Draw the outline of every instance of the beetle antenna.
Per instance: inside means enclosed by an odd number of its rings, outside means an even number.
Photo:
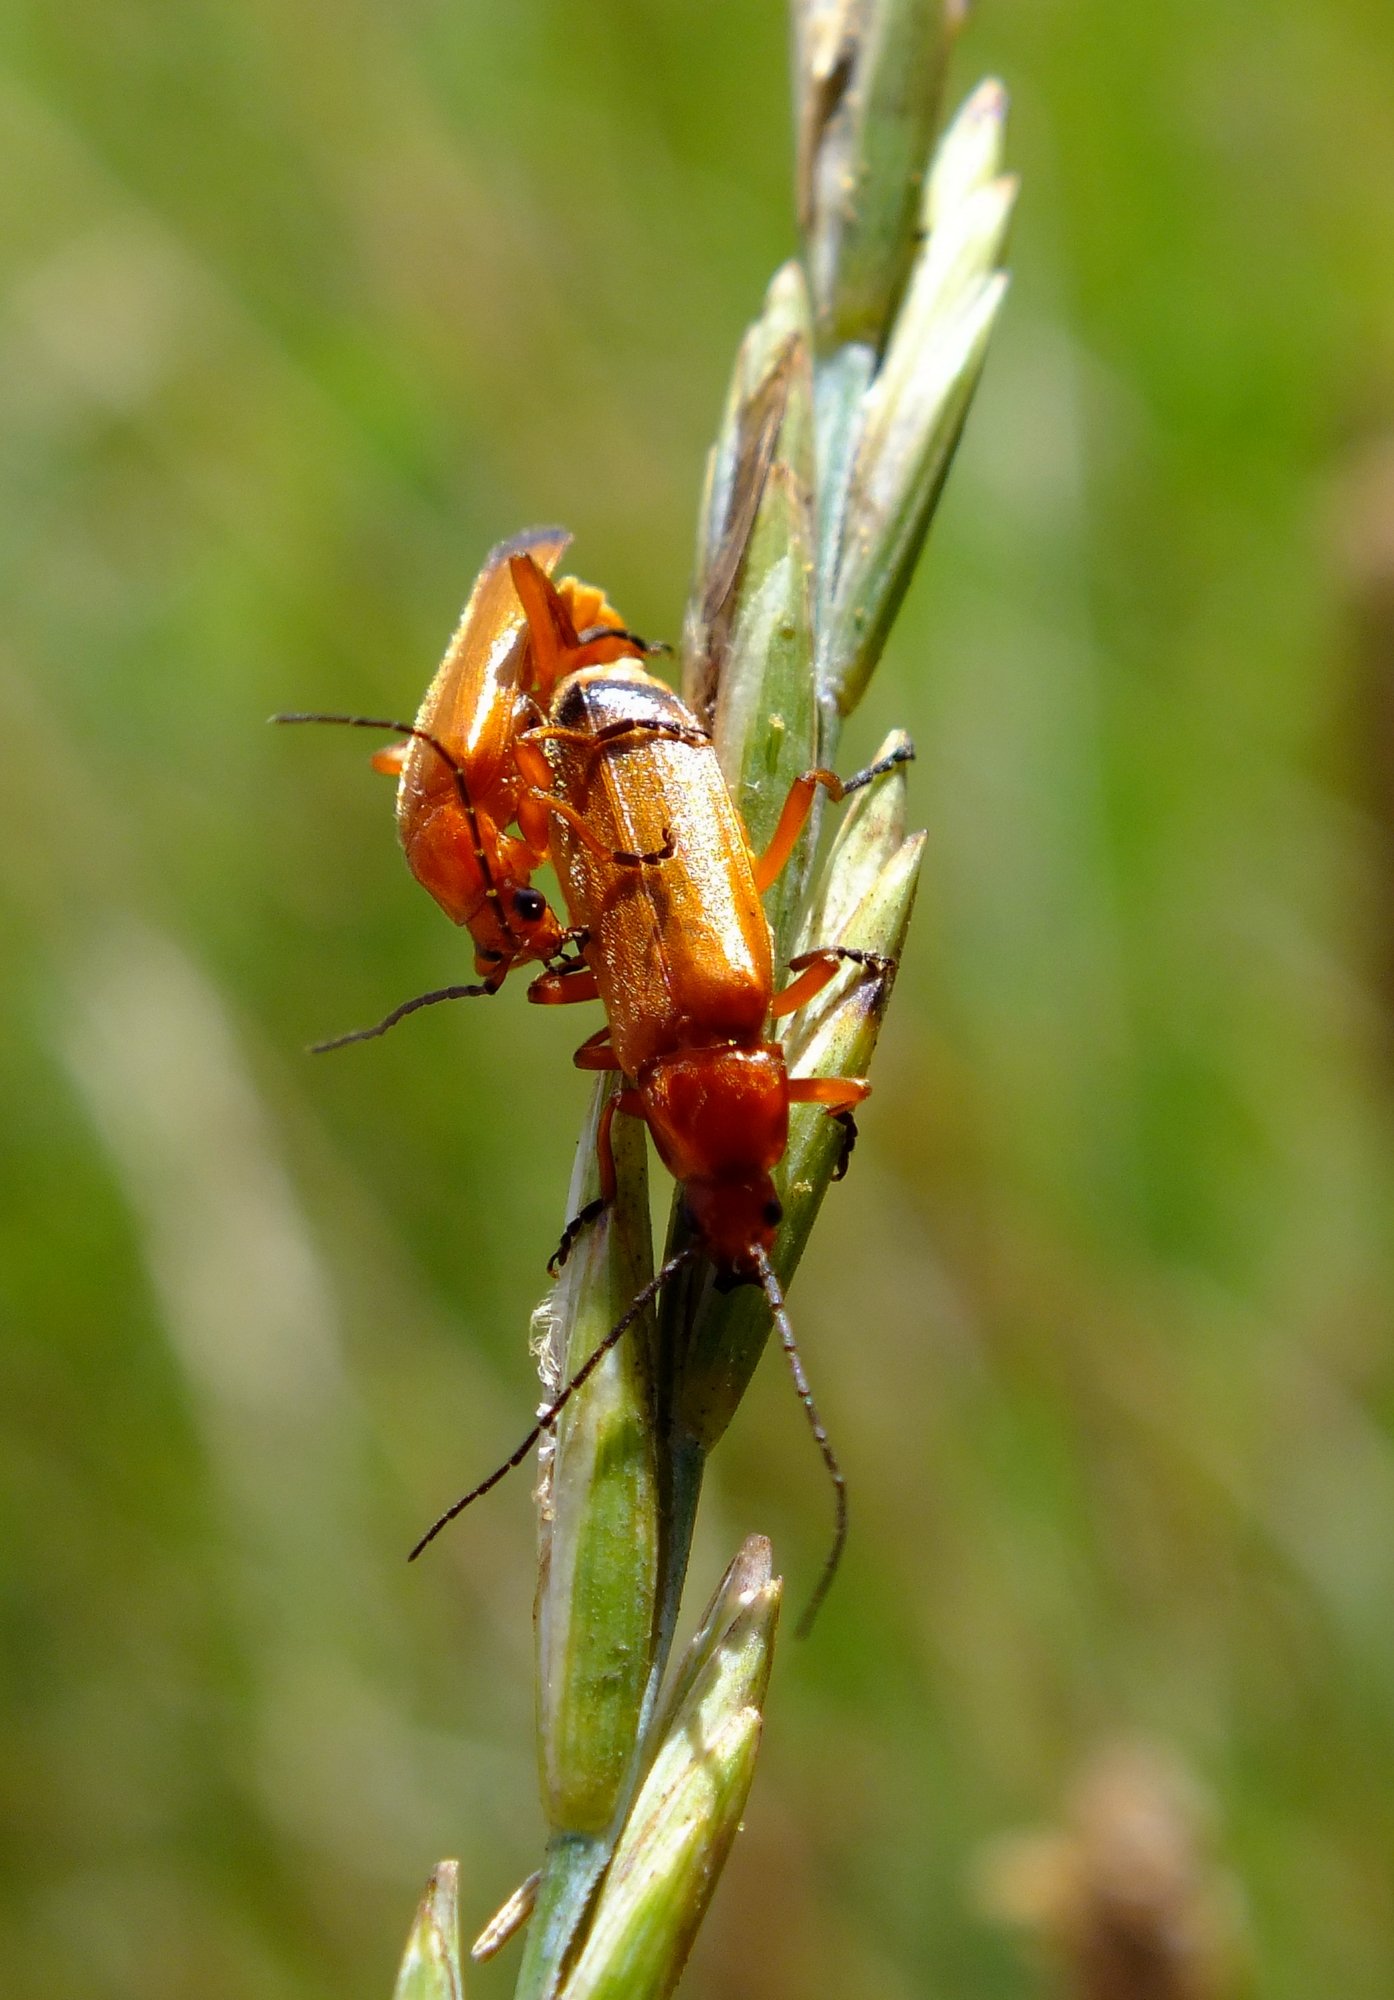
[[[457,796],[468,826],[475,856],[486,885],[486,895],[496,909],[501,926],[507,934],[516,938],[498,890],[486,845],[481,837],[478,819],[463,765],[440,738],[417,725],[396,720],[326,712],[287,712],[273,715],[269,720],[276,724],[332,724],[397,734],[424,743],[434,750],[452,773]]]
[[[587,628],[577,635],[578,645],[585,646],[607,638],[625,641],[632,645],[643,655],[651,656],[672,655],[673,646],[667,641],[649,641],[624,627],[600,625]]]
[[[380,1037],[403,1019],[417,1011],[431,1005],[463,998],[492,996],[499,990],[497,985],[484,982],[464,985],[451,985],[416,996],[398,1005],[379,1021],[371,1026],[352,1031],[310,1045],[307,1052],[316,1055],[334,1051],[346,1046]]]
[[[450,1522],[520,1465],[543,1435],[552,1430],[563,1409],[672,1277],[701,1253],[698,1245],[692,1245],[673,1255],[636,1295],[620,1319],[573,1374],[509,1458],[479,1484],[442,1514],[409,1552],[408,1561],[415,1561]]]
[[[276,725],[321,724],[345,726],[395,734],[424,742],[436,752],[455,775],[458,783],[463,786],[464,773],[458,760],[439,738],[415,724],[391,719],[325,712],[286,712],[275,714],[268,719]]]
[[[844,798],[869,784],[876,778],[887,773],[898,765],[914,761],[917,753],[913,742],[903,731],[898,733],[888,752],[844,781],[842,785],[842,794]]]
[[[835,1524],[833,1540],[816,1587],[795,1628],[795,1637],[806,1639],[838,1570],[847,1537],[848,1507],[846,1481],[813,1400],[779,1283],[765,1251],[757,1245],[754,1252],[758,1277],[771,1312],[772,1321],[790,1365],[794,1383],[835,1491]]]

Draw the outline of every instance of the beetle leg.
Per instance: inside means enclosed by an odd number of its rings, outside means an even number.
[[[912,740],[903,732],[897,732],[892,747],[887,753],[842,782],[842,795],[846,797],[859,790],[897,766],[915,760],[916,752]]]
[[[545,795],[532,790],[519,793],[516,805],[516,819],[520,844],[530,858],[530,864],[533,869],[548,857],[552,815]]]
[[[510,573],[527,621],[537,683],[548,696],[559,679],[588,665],[611,663],[628,654],[641,656],[657,649],[620,626],[599,625],[578,634],[569,607],[554,583],[531,555],[523,553],[509,557]]]
[[[805,772],[794,781],[787,796],[773,835],[764,852],[754,863],[754,875],[757,892],[763,894],[777,879],[790,857],[807,821],[817,787],[823,785],[835,801],[843,796],[842,784],[836,773],[820,768]]]
[[[821,767],[804,772],[792,784],[769,845],[755,863],[754,872],[757,891],[762,894],[773,884],[788,861],[806,824],[817,788],[822,785],[834,802],[839,802],[897,765],[913,759],[915,749],[907,737],[902,737],[886,755],[844,781],[836,773]]]
[[[578,633],[578,643],[583,649],[608,642],[625,642],[632,651],[636,651],[643,656],[672,655],[672,645],[665,641],[649,641],[624,627],[600,625],[586,628]]]
[[[598,994],[594,973],[584,960],[578,959],[558,965],[553,965],[538,974],[527,987],[527,997],[530,1002],[541,1005],[558,1005],[584,1002],[597,998]]]
[[[617,1113],[642,1116],[642,1100],[637,1090],[627,1088],[614,1092],[607,1100],[598,1122],[596,1146],[600,1185],[599,1196],[587,1203],[566,1225],[557,1249],[547,1263],[549,1274],[555,1279],[560,1273],[581,1233],[604,1214],[616,1198],[617,1180],[611,1133],[614,1118]],[[598,1035],[593,1037],[577,1051],[578,1066],[590,1068],[618,1068],[612,1052],[601,1049]],[[608,1053],[612,1061],[580,1063],[579,1059],[589,1050],[595,1050],[596,1057]]]
[[[548,698],[559,680],[589,665],[604,664],[665,649],[654,647],[622,627],[601,625],[578,634],[567,605],[555,585],[531,556],[525,553],[509,558],[510,573],[527,621],[536,683]]]
[[[519,795],[516,814],[519,831],[538,862],[546,856],[550,841],[552,812],[550,802],[553,786],[553,775],[541,745],[529,740],[529,730],[536,725],[527,725],[515,734],[513,745],[514,760],[526,787]]]
[[[603,747],[628,735],[666,738],[689,745],[704,746],[710,743],[711,739],[707,732],[664,719],[657,719],[650,721],[621,720],[606,726],[587,739],[598,747]]]
[[[526,747],[550,741],[566,742],[579,745],[589,745],[595,740],[589,733],[580,730],[544,722],[531,726],[517,738],[520,752]]]
[[[608,1023],[584,1042],[574,1053],[573,1063],[579,1070],[619,1072],[620,1064],[610,1042],[611,1029]]]
[[[771,1002],[771,1015],[775,1018],[792,1013],[815,997],[831,980],[844,963],[856,964],[878,979],[887,979],[896,970],[896,961],[881,954],[845,947],[827,946],[799,955],[789,961],[790,969],[798,975],[788,987]]]
[[[605,747],[627,736],[638,738],[662,737],[695,746],[708,746],[712,740],[708,732],[666,719],[642,720],[623,719],[592,733],[562,725],[544,724],[528,729],[525,736],[531,742],[554,741],[567,743],[592,750]]]
[[[566,975],[576,973],[582,965],[586,963],[585,952],[590,939],[590,931],[584,927],[570,927],[561,933],[557,951],[546,962],[545,970],[550,973]],[[567,947],[573,947],[574,956],[565,956]]]
[[[576,649],[567,651],[566,670],[569,674],[589,665],[614,663],[626,658],[641,657],[671,653],[671,647],[664,642],[651,643],[624,627],[602,626],[588,628],[578,634]]]
[[[843,1179],[847,1173],[851,1156],[858,1140],[858,1126],[852,1110],[844,1111],[830,1114],[834,1121],[841,1127],[843,1136],[838,1160],[830,1179],[835,1182]]]
[[[514,757],[521,774],[532,789],[545,794],[553,789],[552,772],[538,738],[545,725],[533,724],[516,733],[514,741]]]
[[[522,794],[517,803],[517,843],[527,858],[522,872],[529,874],[549,858],[551,813],[545,806],[537,810],[532,795]]]
[[[671,835],[666,832],[662,848],[646,853],[636,853],[609,848],[600,840],[575,807],[564,801],[549,797],[546,802],[548,812],[564,821],[587,849],[599,859],[614,865],[629,867],[642,867],[661,864],[672,857],[674,850]]]
[[[550,732],[534,727],[515,738],[515,760],[529,788],[518,800],[518,825],[539,861],[545,855],[550,843],[550,823],[553,818],[563,819],[592,854],[600,859],[620,865],[644,866],[665,860],[671,857],[671,844],[653,855],[637,855],[608,849],[573,805],[554,796],[552,773],[539,738]]]
[[[510,574],[527,622],[534,677],[547,696],[564,671],[563,660],[567,642],[575,637],[554,587],[530,555],[520,554],[509,558]]]
[[[864,1078],[792,1078],[788,1086],[788,1098],[790,1103],[815,1103],[823,1105],[829,1117],[842,1128],[843,1140],[839,1158],[832,1175],[832,1180],[840,1180],[845,1176],[858,1133],[852,1107],[864,1100],[870,1091],[870,1083]]]
[[[823,1105],[830,1115],[836,1116],[849,1111],[869,1095],[871,1087],[867,1079],[852,1077],[793,1077],[788,1081],[788,1102],[793,1103],[809,1103]]]

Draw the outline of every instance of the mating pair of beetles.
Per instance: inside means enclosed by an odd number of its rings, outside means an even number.
[[[846,1537],[845,1487],[808,1390],[770,1254],[782,1213],[771,1175],[785,1152],[791,1104],[814,1103],[845,1122],[870,1089],[864,1078],[790,1078],[773,1024],[811,1000],[847,960],[878,979],[894,969],[884,958],[835,946],[816,949],[791,960],[792,982],[776,992],[770,932],[759,900],[791,857],[820,785],[837,801],[913,754],[908,742],[848,780],[815,768],[795,780],[765,853],[753,854],[708,733],[675,693],[642,665],[655,649],[628,631],[599,590],[552,574],[571,537],[562,529],[535,529],[497,547],[488,558],[414,724],[360,716],[284,715],[281,722],[335,722],[395,734],[400,741],[373,757],[376,768],[398,775],[397,825],[411,871],[453,920],[471,931],[478,981],[410,999],[376,1025],[319,1047],[374,1037],[422,1005],[497,992],[514,966],[540,963],[527,994],[537,1004],[602,1001],[607,1022],[575,1051],[576,1066],[619,1076],[598,1129],[599,1198],[568,1223],[550,1268],[556,1273],[580,1231],[602,1214],[616,1192],[611,1129],[616,1114],[642,1118],[683,1195],[695,1241],[668,1261],[563,1388],[510,1459],[439,1519],[413,1553],[520,1461],[665,1283],[685,1264],[705,1254],[720,1285],[760,1284],[837,1492],[837,1535],[818,1595],[820,1600]],[[564,927],[530,876],[549,857],[560,880],[571,922]]]

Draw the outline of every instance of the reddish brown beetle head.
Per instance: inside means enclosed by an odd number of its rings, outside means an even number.
[[[476,966],[482,977],[518,961],[551,959],[560,949],[564,932],[545,897],[529,884],[525,854],[522,867],[516,864],[512,837],[499,834],[485,814],[476,812],[475,821],[486,855],[483,860],[477,851],[474,831],[452,792],[440,798],[430,811],[418,814],[403,840],[410,868],[454,923],[469,927],[476,951]]]
[[[771,1177],[763,1174],[749,1180],[697,1179],[684,1183],[683,1196],[691,1220],[716,1271],[718,1287],[723,1279],[759,1282],[759,1252],[770,1253],[783,1212]]]
[[[476,969],[485,978],[502,963],[505,967],[528,961],[549,961],[561,951],[564,935],[562,927],[543,894],[523,880],[504,876],[496,881],[497,901],[486,895],[468,921],[475,948]]]
[[[656,1060],[638,1079],[646,1119],[663,1162],[682,1185],[692,1219],[719,1274],[754,1278],[756,1248],[770,1249],[781,1215],[771,1176],[788,1143],[788,1087],[783,1052],[776,1043],[751,1049],[723,1046],[691,1050]]]

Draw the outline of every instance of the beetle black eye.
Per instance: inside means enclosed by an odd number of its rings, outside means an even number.
[[[544,896],[536,890],[528,888],[515,890],[513,897],[513,909],[520,920],[527,923],[536,923],[544,916],[547,906]]]
[[[765,1204],[763,1212],[763,1217],[766,1224],[771,1227],[775,1227],[781,1222],[783,1215],[782,1206],[778,1199],[772,1199]]]

